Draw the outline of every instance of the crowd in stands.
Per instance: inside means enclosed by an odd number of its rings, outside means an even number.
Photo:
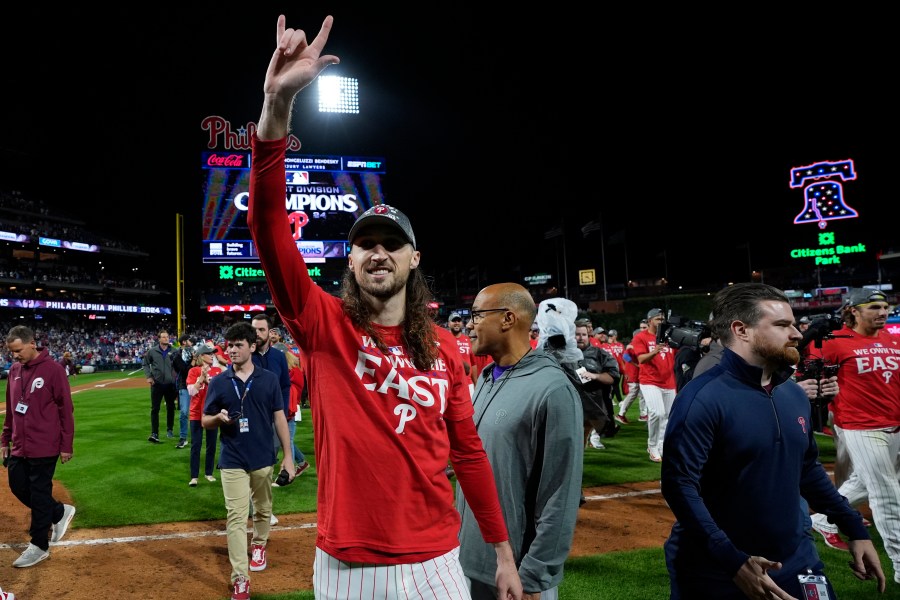
[[[39,199],[27,197],[19,190],[0,190],[0,229],[29,235],[33,237],[42,236],[131,251],[141,251],[137,245],[126,241],[112,239],[87,230],[84,223],[47,206]],[[34,219],[41,216],[53,218]]]
[[[73,264],[65,265],[42,265],[36,266],[18,261],[14,262],[8,259],[0,258],[0,279],[9,279],[39,283],[46,283],[51,282],[68,284],[91,285],[112,288],[121,288],[147,290],[156,290],[158,286],[157,281],[133,277],[129,278],[112,275],[101,268],[89,268]]]
[[[200,290],[200,302],[202,306],[232,304],[256,304],[271,305],[272,301],[268,286],[265,282],[243,284],[237,287],[233,282],[211,288]]]
[[[91,366],[98,370],[105,370],[141,367],[143,354],[157,342],[157,334],[160,329],[167,329],[175,340],[175,328],[151,324],[116,328],[103,323],[96,322],[84,325],[43,324],[39,322],[32,325],[40,347],[48,347],[53,360],[59,360],[65,352],[70,352],[77,367]],[[226,326],[214,323],[207,323],[201,326],[189,328],[188,334],[197,339],[219,342]],[[0,366],[8,369],[12,356],[1,343]],[[0,322],[0,329],[5,335],[16,323]],[[289,339],[285,341],[289,346],[294,343]]]

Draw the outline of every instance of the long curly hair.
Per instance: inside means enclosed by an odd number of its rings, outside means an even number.
[[[431,369],[439,353],[437,336],[434,323],[427,311],[427,303],[433,300],[433,294],[421,269],[417,268],[412,270],[406,284],[405,320],[402,324],[402,340],[414,365],[420,370],[426,371]],[[366,303],[351,269],[347,266],[343,272],[340,295],[343,302],[343,310],[355,326],[366,332],[382,352],[389,353],[388,348],[372,324],[371,319],[371,306]]]

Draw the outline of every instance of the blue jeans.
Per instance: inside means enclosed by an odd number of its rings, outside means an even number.
[[[204,430],[200,420],[191,420],[191,427],[190,470],[190,475],[192,479],[198,478],[199,474],[201,453],[201,448],[205,430],[206,447],[204,468],[207,476],[213,475],[215,463],[218,429],[208,429]]]
[[[191,399],[187,388],[178,390],[179,404],[180,414],[179,418],[180,434],[180,440],[187,440],[188,436],[189,426],[188,422],[189,416],[189,410]]]
[[[302,451],[295,444],[294,440],[297,422],[293,418],[288,420],[288,425],[289,435],[293,451],[293,459],[296,466],[302,465],[305,461],[305,457]]]
[[[296,466],[300,466],[305,460],[305,456],[299,449],[294,442],[294,438],[296,430],[296,422],[291,418],[287,420],[290,441],[293,449],[293,460]],[[273,436],[273,440],[276,456],[277,457],[281,450],[281,444],[276,432]]]

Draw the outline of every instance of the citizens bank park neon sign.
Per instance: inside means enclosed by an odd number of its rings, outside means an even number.
[[[849,159],[835,162],[827,161],[791,168],[790,189],[802,189],[804,200],[803,210],[794,218],[793,223],[797,225],[815,223],[820,231],[817,236],[816,246],[790,249],[791,259],[812,259],[815,266],[830,265],[839,265],[844,256],[867,253],[867,249],[864,243],[839,244],[834,232],[824,232],[830,221],[858,218],[858,212],[846,203],[844,192],[844,183],[858,179],[853,161]]]

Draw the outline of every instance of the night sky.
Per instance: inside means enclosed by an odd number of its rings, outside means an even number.
[[[536,15],[488,14],[468,8],[387,9],[351,7],[334,6],[335,24],[327,50],[343,62],[325,72],[359,78],[361,114],[321,116],[308,101],[315,90],[303,91],[295,109],[295,129],[305,153],[383,156],[388,163],[385,198],[411,216],[427,272],[446,275],[479,266],[493,282],[544,272],[559,275],[565,265],[571,287],[579,269],[593,268],[611,283],[667,277],[672,285],[694,286],[746,279],[748,271],[786,267],[789,249],[818,246],[817,223],[792,224],[804,208],[803,190],[790,188],[792,167],[852,160],[858,177],[842,182],[844,200],[860,217],[826,223],[839,244],[865,242],[871,261],[877,251],[897,250],[895,185],[898,121],[889,60],[876,35],[802,33],[782,14],[746,31],[671,22],[607,14],[599,18],[561,9]],[[172,278],[176,212],[185,216],[187,275],[200,270],[199,157],[207,141],[199,122],[213,114],[240,125],[258,120],[264,71],[271,54],[279,6],[292,24],[316,33],[328,8],[275,2],[234,8],[211,4],[168,10],[66,8],[52,14],[27,8],[4,9],[3,57],[9,68],[4,92],[3,179],[40,194],[46,203],[82,217],[93,226],[141,244],[159,257],[161,279]],[[603,248],[600,230],[583,237],[582,226],[602,222]],[[566,237],[545,240],[545,233],[560,225]]]

